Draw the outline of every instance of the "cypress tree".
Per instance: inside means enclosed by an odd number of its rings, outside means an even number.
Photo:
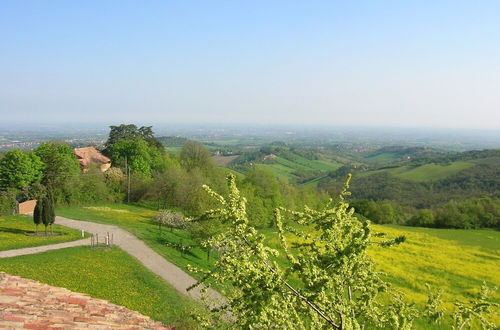
[[[55,221],[55,212],[54,199],[53,194],[51,189],[49,189],[47,196],[47,214],[49,225],[50,225],[51,233],[53,233],[53,228],[52,226]]]
[[[42,206],[43,204],[41,215],[42,213],[42,221],[45,226],[45,232],[47,235],[47,228],[50,224],[50,226],[54,223],[55,219],[54,201],[53,196],[50,190],[49,190],[42,200]]]
[[[43,197],[38,199],[33,213],[33,220],[36,226],[36,232],[38,229],[38,225],[44,221],[42,221],[43,207]]]

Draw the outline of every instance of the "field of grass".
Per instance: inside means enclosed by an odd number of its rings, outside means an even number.
[[[273,159],[274,163],[258,164],[258,165],[267,169],[268,169],[277,175],[278,177],[287,179],[292,181],[297,178],[294,174],[294,172],[299,171],[332,171],[337,169],[343,165],[333,160],[323,159],[311,160],[301,156],[295,155],[296,156],[293,161],[279,156]]]
[[[421,182],[437,180],[442,179],[466,169],[473,167],[475,164],[471,162],[459,161],[452,163],[448,165],[426,164],[409,170],[395,175],[400,178],[417,182]]]
[[[27,233],[34,233],[35,229],[35,226],[31,217],[23,215],[16,215],[14,216],[6,216],[0,217],[0,250],[6,250],[37,246],[51,244],[59,243],[76,240],[81,238],[81,233],[77,230],[72,229],[55,224],[53,227],[53,232],[62,235],[56,236],[28,236]],[[39,231],[45,230],[43,225],[39,227]]]
[[[163,323],[185,329],[194,324],[189,318],[190,312],[202,309],[198,304],[189,298],[180,294],[166,282],[142,266],[138,261],[116,247],[110,250],[92,250],[88,247],[71,248],[51,251],[39,254],[0,259],[0,270],[7,273],[39,281],[53,286],[64,287],[76,292],[85,293],[97,298],[103,299],[139,312]]]
[[[429,283],[432,287],[444,290],[444,299],[450,302],[457,300],[465,300],[479,289],[483,281],[492,286],[500,286],[500,232],[491,230],[455,230],[373,225],[374,232],[386,232],[392,236],[406,235],[408,241],[400,246],[387,249],[374,246],[369,252],[376,262],[378,269],[387,274],[387,280],[400,290],[406,293],[408,298],[421,305],[425,302],[426,294],[425,283]],[[154,211],[138,207],[123,205],[116,205],[92,208],[68,208],[58,210],[58,214],[77,219],[82,219],[118,225],[132,232],[167,259],[184,269],[189,264],[202,268],[210,268],[212,261],[207,261],[206,252],[199,248],[193,249],[191,254],[183,255],[177,250],[164,246],[158,238],[157,228],[149,222],[149,218],[153,215]],[[179,230],[171,233],[167,230],[163,232],[166,240],[193,244],[187,232]],[[278,241],[274,229],[261,231],[267,235],[271,245],[276,245]],[[496,292],[493,297],[496,302],[500,302],[500,293]],[[448,302],[447,307],[451,308],[452,304]]]
[[[416,182],[424,182],[444,179],[451,175],[475,166],[475,162],[457,161],[448,165],[428,164],[415,167],[409,166],[401,166],[370,171],[361,172],[354,174],[358,177],[366,176],[378,173],[386,172],[395,177]]]

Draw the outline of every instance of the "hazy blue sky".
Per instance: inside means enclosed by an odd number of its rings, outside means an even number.
[[[198,1],[5,1],[0,1],[0,121],[63,122],[77,121],[114,123],[140,121],[144,122],[275,123],[351,125],[500,128],[500,1]]]

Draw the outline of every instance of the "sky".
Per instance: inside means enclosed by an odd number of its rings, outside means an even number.
[[[469,128],[500,129],[500,1],[255,1],[56,1],[4,1],[0,2],[0,122],[53,123],[104,123],[115,124],[131,122],[164,123],[225,123],[398,127]]]

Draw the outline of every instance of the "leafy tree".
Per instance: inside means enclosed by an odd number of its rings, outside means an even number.
[[[152,130],[152,126],[144,126],[139,128],[133,124],[126,125],[122,124],[118,126],[110,126],[110,130],[109,137],[105,145],[105,153],[110,154],[113,148],[114,144],[122,140],[133,140],[139,138],[145,141],[148,145],[153,147],[161,151],[165,150],[164,149],[162,143],[155,138]]]
[[[55,212],[54,197],[52,192],[49,188],[44,199],[44,203],[42,211],[43,218],[42,220],[44,224],[45,228],[45,232],[47,232],[47,227],[50,226],[52,233],[52,226],[55,221]]]
[[[141,173],[148,176],[151,176],[153,170],[162,167],[163,163],[163,154],[156,148],[151,146],[143,139],[139,137],[128,139],[120,139],[107,149],[114,166],[119,166],[123,167],[128,166],[133,173]]]
[[[158,227],[160,234],[162,225],[166,225],[166,226],[170,227],[171,231],[175,228],[186,228],[186,222],[182,214],[175,212],[167,210],[160,210],[151,220],[152,222],[158,224]]]
[[[418,214],[410,219],[410,223],[411,225],[428,227],[430,226],[434,226],[435,222],[435,217],[433,211],[428,209],[422,209],[420,210],[419,210]]]
[[[80,172],[80,166],[70,146],[66,144],[47,143],[43,143],[35,150],[35,154],[41,159],[44,165],[42,183],[50,189],[59,188],[66,184],[71,183],[72,179],[78,176]]]
[[[0,215],[11,215],[14,213],[16,205],[16,195],[15,191],[9,190],[5,191],[0,191]]]
[[[280,252],[265,245],[264,236],[258,233],[249,223],[246,211],[246,201],[237,189],[234,176],[230,175],[228,181],[230,194],[227,200],[207,187],[208,193],[220,202],[221,208],[207,211],[203,218],[220,220],[227,225],[226,231],[207,240],[203,245],[220,250],[220,256],[212,272],[203,272],[218,283],[230,284],[232,289],[224,293],[228,300],[227,308],[233,315],[234,326],[240,328],[322,328],[327,326],[339,329],[360,328],[365,325],[391,326],[395,321],[380,311],[381,305],[375,300],[378,294],[386,290],[387,286],[373,268],[373,262],[366,252],[366,248],[373,243],[389,246],[401,242],[404,238],[385,241],[374,241],[368,222],[356,219],[344,199],[347,192],[343,192],[338,203],[317,211],[306,208],[304,212],[294,212],[279,208],[276,212],[275,221],[282,248],[288,260],[288,267],[277,264],[275,258]],[[292,226],[285,219],[286,213],[296,225]],[[292,251],[289,246],[295,246],[296,250]],[[306,230],[299,230],[301,226]]]
[[[45,228],[45,234],[47,234],[47,229],[48,227],[52,228],[52,225],[55,221],[55,212],[54,199],[53,194],[50,188],[46,188],[39,196],[33,213],[33,220],[37,229],[39,224],[44,224]]]
[[[43,164],[38,156],[32,153],[27,154],[18,149],[14,149],[5,153],[4,157],[0,161],[0,189],[14,188],[18,189],[22,189],[32,184],[40,181],[42,176],[42,170]]]
[[[151,175],[151,158],[149,146],[143,139],[137,137],[132,139],[123,139],[116,142],[109,148],[108,152],[112,161],[113,165],[121,165],[122,167],[126,164],[133,173],[142,173],[146,175]]]
[[[212,166],[211,157],[210,153],[206,147],[199,142],[189,140],[184,146],[181,151],[180,156],[181,163],[186,169],[190,170],[194,168],[206,169]]]
[[[488,320],[485,316],[491,312],[492,307],[498,307],[499,304],[490,302],[489,299],[492,291],[496,290],[496,288],[489,288],[484,282],[478,295],[469,300],[468,304],[464,304],[463,302],[456,302],[455,305],[456,309],[452,316],[453,320],[453,329],[460,330],[469,328],[473,329],[475,325],[480,325],[482,329],[498,329],[495,325]]]
[[[36,229],[37,232],[38,230],[38,226],[43,223],[43,207],[44,205],[43,198],[39,198],[35,206],[33,214],[33,219]]]

